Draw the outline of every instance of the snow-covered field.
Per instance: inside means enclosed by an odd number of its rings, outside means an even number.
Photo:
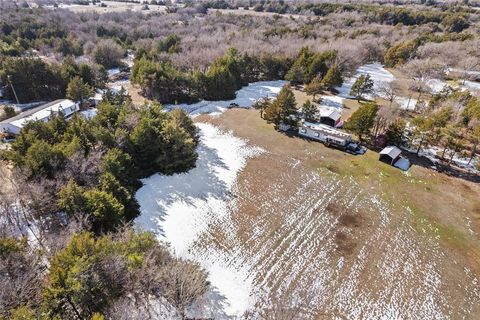
[[[396,78],[388,71],[384,68],[382,64],[378,63],[373,63],[371,64],[366,64],[358,68],[354,76],[349,78],[345,79],[341,87],[337,87],[338,92],[340,97],[347,98],[354,98],[350,94],[351,89],[353,85],[357,78],[363,75],[369,74],[371,78],[374,82],[374,91],[378,92],[382,84],[391,82]],[[366,98],[372,98],[371,96]]]
[[[191,316],[213,317],[217,319],[226,319],[239,316],[247,310],[253,307],[251,278],[247,265],[239,264],[231,257],[213,248],[201,248],[198,243],[213,221],[225,221],[225,227],[228,227],[232,192],[235,186],[236,176],[245,165],[248,158],[253,157],[263,152],[260,148],[248,145],[246,141],[235,137],[230,133],[221,131],[212,125],[199,123],[201,139],[198,148],[199,159],[195,168],[186,173],[169,176],[156,174],[144,180],[144,186],[137,192],[136,196],[141,206],[141,216],[134,222],[143,229],[153,231],[161,239],[170,244],[173,251],[180,256],[197,261],[208,271],[212,289],[202,301],[202,308],[193,307]],[[275,97],[285,83],[284,81],[271,81],[254,83],[237,91],[237,99],[230,101],[200,102],[192,105],[182,104],[168,107],[181,107],[193,115],[221,112],[233,101],[242,107],[251,107],[256,100],[266,96]]]
[[[449,319],[453,308],[456,315],[467,316],[480,300],[480,295],[475,291],[476,279],[467,268],[455,277],[445,276],[445,270],[453,261],[445,256],[436,238],[421,239],[409,224],[409,216],[414,214],[407,205],[399,204],[395,215],[381,195],[362,188],[351,178],[338,176],[329,172],[314,172],[295,159],[286,159],[255,146],[246,141],[206,123],[197,123],[201,136],[197,166],[189,172],[167,176],[157,174],[143,180],[144,186],[135,194],[141,206],[141,214],[134,223],[143,229],[153,231],[159,238],[169,244],[175,254],[199,262],[209,273],[212,290],[188,311],[190,317],[211,317],[215,319],[237,319],[246,311],[252,312],[252,318],[260,318],[260,309],[272,307],[282,301],[282,307],[293,307],[301,311],[309,310],[301,319],[309,319],[319,314],[332,318],[363,319]],[[242,107],[250,107],[256,99],[277,94],[284,85],[283,81],[256,83],[240,90],[236,100],[171,106],[184,108],[193,115],[222,112],[232,102],[238,103]],[[246,173],[242,171],[250,159],[269,161],[269,165]],[[324,98],[324,104],[334,107],[341,105],[343,96]],[[376,70],[376,79],[390,79],[378,65],[372,65],[366,70]],[[452,306],[449,301],[460,295],[465,295],[459,306]],[[463,279],[459,289],[453,281],[458,278]],[[422,223],[423,228],[434,229],[427,222]],[[242,173],[242,180],[237,182],[237,175]]]
[[[226,101],[206,101],[204,100],[197,103],[191,104],[165,105],[165,109],[181,108],[185,110],[193,116],[206,113],[213,114],[222,112],[232,103],[236,103],[241,107],[248,108],[252,106],[256,100],[266,97],[275,97],[287,82],[285,81],[279,80],[277,81],[265,81],[252,83],[245,87],[237,91],[235,99]]]
[[[369,74],[371,78],[374,82],[374,94],[364,96],[369,99],[373,99],[377,96],[382,97],[381,88],[385,85],[397,79],[395,77],[392,73],[385,69],[383,65],[379,63],[372,63],[370,64],[366,64],[358,68],[354,76],[351,77],[344,80],[344,82],[341,87],[336,88],[339,93],[337,98],[354,98],[350,95],[350,91],[354,83],[359,76]],[[396,97],[395,101],[401,108],[409,110],[414,110],[417,100],[412,98],[402,97]],[[438,85],[435,81],[431,83]]]
[[[156,174],[144,180],[144,186],[138,191],[136,196],[141,206],[141,216],[134,222],[143,229],[152,231],[157,234],[159,238],[169,243],[173,251],[180,256],[198,261],[209,273],[209,280],[213,287],[213,291],[209,293],[206,310],[201,313],[206,317],[212,316],[216,318],[227,315],[236,316],[240,315],[252,305],[250,301],[251,284],[248,273],[243,271],[246,266],[235,266],[233,261],[219,251],[196,248],[197,242],[209,227],[212,221],[224,220],[228,222],[229,209],[227,208],[238,172],[245,166],[247,159],[261,153],[261,149],[249,146],[246,142],[209,124],[197,124],[200,130],[201,138],[198,149],[199,157],[196,168],[186,173],[169,176]]]

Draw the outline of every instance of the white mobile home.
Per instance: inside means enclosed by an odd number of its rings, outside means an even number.
[[[327,125],[317,123],[305,122],[298,128],[298,134],[305,137],[322,142],[328,145],[332,145],[341,147],[345,147],[353,141],[352,136],[346,133],[335,129]]]
[[[9,119],[0,122],[0,133],[5,133],[17,135],[26,123],[33,121],[41,121],[45,122],[49,120],[51,116],[62,112],[65,118],[69,117],[75,112],[79,111],[79,104],[67,99],[61,99],[52,102],[29,110]]]

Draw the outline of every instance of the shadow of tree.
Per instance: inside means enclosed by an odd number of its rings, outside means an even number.
[[[216,149],[208,147],[201,141],[197,149],[199,156],[196,165],[196,167],[185,173],[181,173],[168,176],[157,174],[143,180],[144,186],[137,192],[136,196],[141,206],[141,214],[137,219],[137,223],[145,230],[149,230],[160,236],[165,236],[164,231],[161,226],[164,221],[167,210],[174,202],[181,201],[189,205],[194,205],[194,200],[212,197],[219,199],[227,199],[229,196],[228,186],[217,175],[219,169],[229,169],[228,167],[218,155]]]

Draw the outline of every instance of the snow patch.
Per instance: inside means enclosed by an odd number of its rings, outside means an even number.
[[[258,100],[265,97],[273,98],[277,96],[281,89],[288,82],[281,80],[276,81],[264,81],[252,83],[236,92],[236,98],[232,100],[216,101],[209,101],[203,100],[197,103],[189,104],[166,105],[165,108],[169,110],[176,108],[182,108],[193,116],[206,113],[222,113],[230,104],[235,103],[244,108],[250,108]]]
[[[207,305],[216,306],[219,302],[223,308],[215,307],[212,316],[217,319],[224,319],[228,316],[239,316],[251,306],[250,295],[252,288],[251,282],[248,278],[245,266],[236,266],[229,262],[229,255],[218,251],[212,251],[192,250],[200,236],[205,234],[212,222],[224,219],[228,221],[228,203],[238,173],[246,164],[247,159],[263,152],[261,148],[249,146],[245,140],[235,137],[230,133],[225,133],[210,124],[198,123],[201,135],[198,151],[199,157],[195,168],[185,173],[176,174],[169,176],[157,174],[143,180],[144,186],[137,192],[136,197],[140,205],[141,215],[135,220],[135,224],[145,230],[153,231],[160,239],[169,243],[173,251],[179,256],[197,261],[209,272],[209,280],[212,286],[212,290],[219,293],[210,292],[207,296],[216,297],[217,301],[209,301]]]
[[[378,92],[380,87],[384,84],[395,80],[394,75],[384,68],[383,64],[377,63],[363,65],[357,69],[355,75],[349,78],[345,79],[341,87],[337,87],[336,89],[339,93],[339,96],[345,98],[354,98],[350,94],[351,89],[353,85],[357,78],[363,75],[369,74],[371,78],[374,82],[374,91]],[[365,96],[371,100],[372,96]]]
[[[395,102],[399,105],[401,109],[410,110],[414,111],[416,109],[416,105],[418,101],[417,99],[411,98],[410,99],[405,97],[396,97],[395,100]]]
[[[119,74],[121,72],[119,68],[114,68],[112,69],[108,69],[107,72],[108,76],[110,77],[114,75]]]
[[[94,119],[92,118],[96,116],[98,109],[96,108],[91,108],[81,111],[80,112],[81,115],[85,117],[85,118],[89,120]]]

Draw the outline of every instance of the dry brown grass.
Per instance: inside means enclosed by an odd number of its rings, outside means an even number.
[[[270,290],[295,295],[306,290],[314,296],[315,311],[319,316],[332,310],[340,316],[348,317],[350,308],[362,309],[361,317],[371,317],[377,311],[392,303],[391,298],[395,296],[394,308],[408,318],[408,310],[416,312],[415,316],[431,317],[434,311],[449,315],[455,318],[468,318],[480,312],[480,298],[476,296],[472,277],[480,275],[480,212],[480,185],[434,172],[427,168],[415,166],[406,174],[397,169],[379,162],[377,154],[369,151],[365,156],[352,156],[337,150],[326,148],[321,144],[283,135],[264,122],[254,110],[231,109],[219,117],[199,116],[196,121],[212,123],[233,133],[266,150],[266,154],[250,160],[239,176],[235,197],[237,204],[231,215],[234,237],[242,246],[241,260],[252,265],[256,285]],[[224,243],[225,237],[216,238],[214,231],[223,228],[221,223],[211,229],[212,246],[232,248],[232,242]],[[422,311],[426,299],[432,299],[434,310]],[[433,276],[440,279],[437,286],[427,280]],[[353,290],[352,295],[344,296],[346,288]],[[349,303],[338,304],[339,296]]]

